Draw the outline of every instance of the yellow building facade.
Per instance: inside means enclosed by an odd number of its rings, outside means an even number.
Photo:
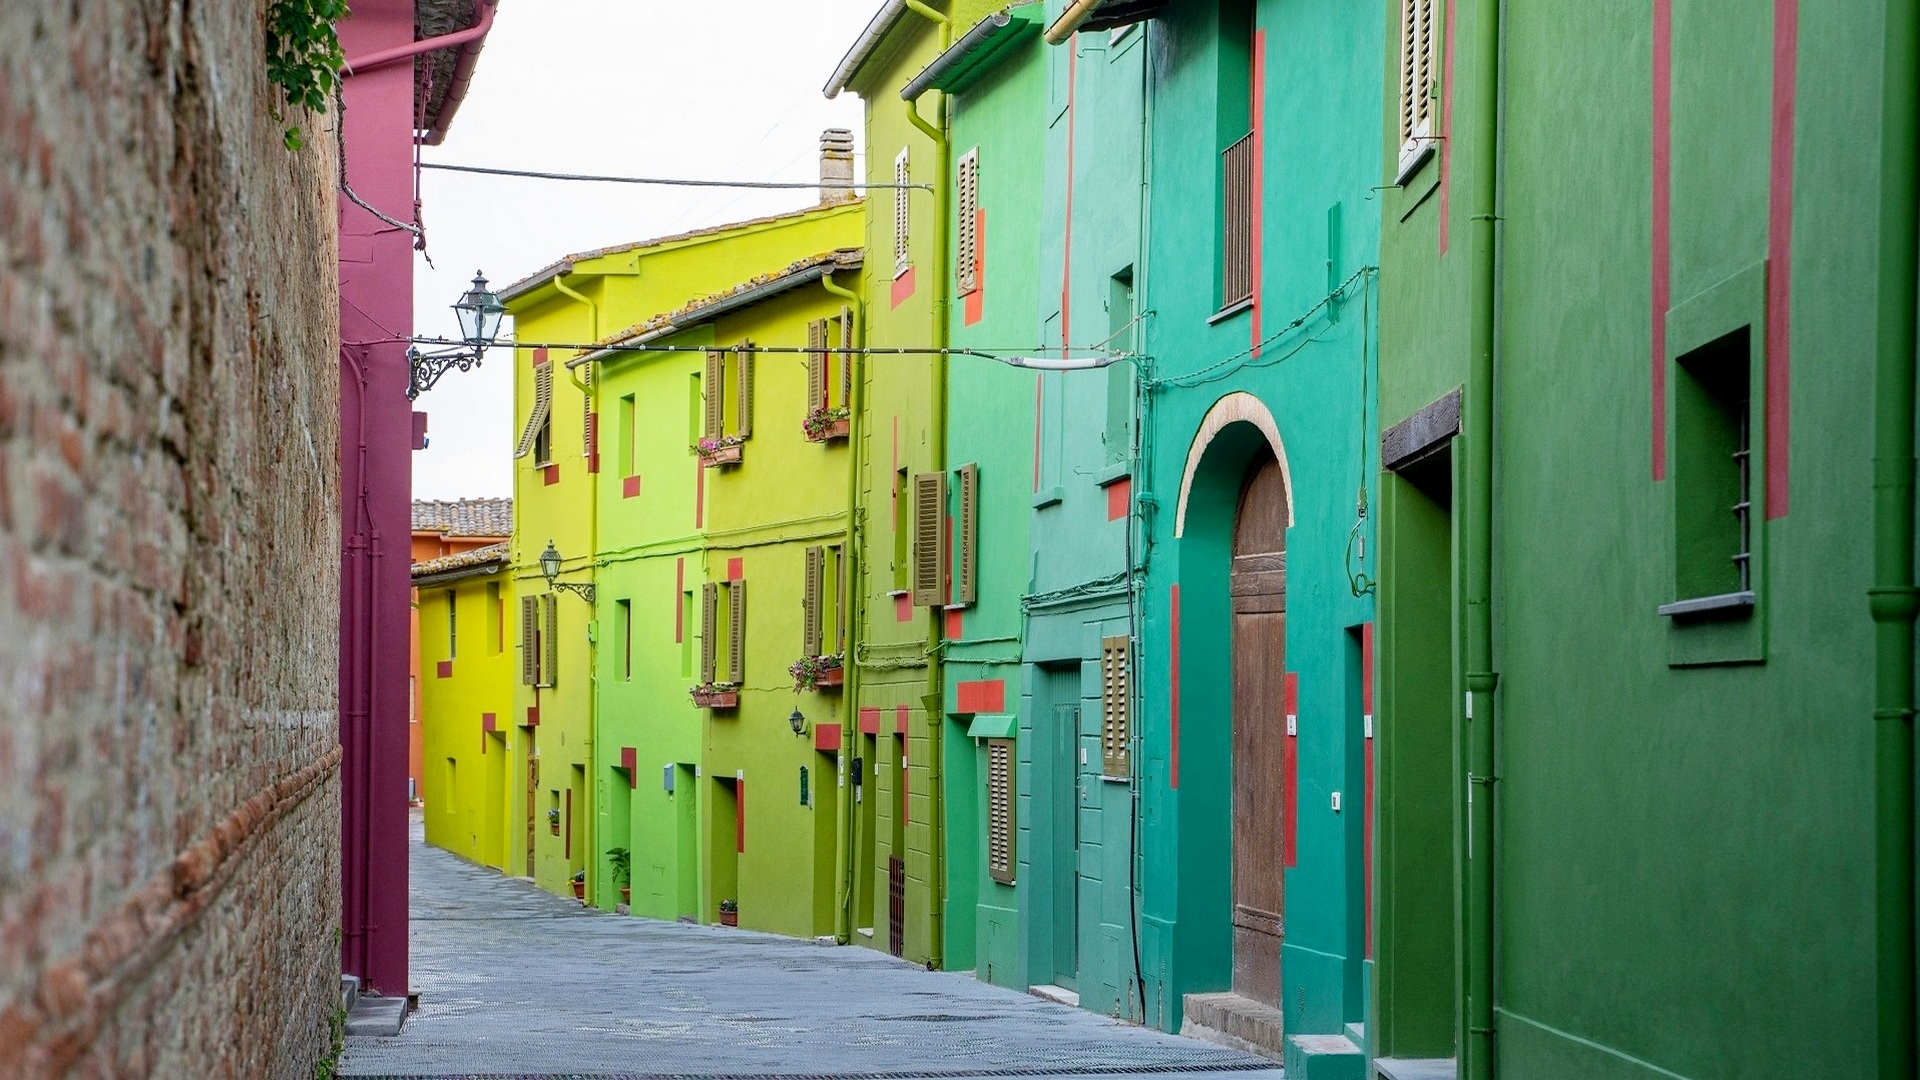
[[[510,843],[511,800],[508,765],[516,660],[510,614],[519,607],[508,565],[508,544],[500,543],[413,564],[420,663],[417,683],[422,736],[421,784],[427,842],[480,864],[505,870]]]

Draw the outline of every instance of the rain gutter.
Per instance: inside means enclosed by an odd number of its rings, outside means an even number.
[[[1009,10],[1002,10],[991,14],[969,30],[956,42],[940,54],[925,68],[900,90],[900,96],[903,101],[912,102],[947,76],[980,47],[1009,27],[1014,21]]]
[[[878,47],[880,43],[907,9],[907,0],[887,0],[836,68],[823,90],[824,95],[829,99],[835,98],[849,83]]]
[[[1073,0],[1044,32],[1043,37],[1048,44],[1058,46],[1067,41],[1101,4],[1104,0]]]

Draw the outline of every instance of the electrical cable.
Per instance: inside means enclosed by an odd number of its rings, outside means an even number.
[[[472,174],[561,181],[688,187],[815,190],[823,187],[819,181],[746,181],[684,178],[663,178],[567,173],[423,162],[419,167],[424,169]],[[924,183],[895,184],[854,181],[846,184],[829,184],[824,186],[838,189],[907,189],[933,191],[933,185]]]

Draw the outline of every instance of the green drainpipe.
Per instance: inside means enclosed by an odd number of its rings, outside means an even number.
[[[588,739],[583,750],[587,765],[587,797],[584,862],[587,873],[587,896],[592,906],[598,907],[599,864],[598,827],[601,779],[595,754],[599,739],[600,704],[597,673],[598,661],[597,604],[591,606],[588,615],[589,661],[589,682],[587,696],[589,715]],[[590,578],[597,580],[598,535],[597,530],[597,477],[590,476],[588,492],[588,565]],[[586,306],[590,316],[590,342],[600,340],[600,307],[596,301],[566,285],[557,273],[551,281],[558,292]],[[597,384],[584,380],[577,369],[566,368],[567,375],[587,400],[589,410],[597,414],[594,398]]]
[[[1483,0],[1468,7],[1473,57],[1464,87],[1472,126],[1470,180],[1470,362],[1467,398],[1465,561],[1466,595],[1466,697],[1461,749],[1466,766],[1465,985],[1462,1077],[1489,1080],[1494,1074],[1494,906],[1495,692],[1498,680],[1493,654],[1492,618],[1495,339],[1496,267],[1496,191],[1499,156],[1499,94],[1500,0]]]
[[[948,359],[944,351],[949,343],[949,224],[951,216],[951,142],[947,133],[948,99],[942,92],[933,123],[921,117],[916,102],[905,102],[906,118],[936,146],[934,255],[930,269],[933,333],[931,420],[932,470],[944,474],[946,467],[946,388]],[[929,738],[929,805],[933,808],[929,822],[929,852],[932,899],[928,966],[937,970],[944,966],[944,906],[946,894],[943,825],[944,798],[943,783],[944,689],[942,655],[942,611],[937,606],[928,610],[928,680],[925,701]],[[939,48],[942,53],[952,44],[952,21],[918,0],[907,0],[908,7],[939,24]]]
[[[1920,152],[1916,101],[1920,96],[1920,17],[1915,0],[1888,0],[1886,11],[1879,220],[1880,256],[1875,368],[1874,523],[1874,581],[1868,597],[1875,630],[1876,915],[1878,1075],[1885,1080],[1904,1080],[1920,1074],[1920,1052],[1916,1052],[1914,663],[1916,614],[1920,609],[1913,568],[1915,535],[1916,245],[1917,156]]]
[[[862,418],[865,366],[865,326],[864,303],[858,293],[836,284],[829,273],[821,279],[825,291],[846,301],[852,323],[848,335],[856,349],[842,360],[854,366],[850,375],[848,488],[844,578],[841,584],[844,604],[864,606],[864,589],[859,587],[858,558],[864,546],[856,534],[860,531]],[[837,942],[845,945],[851,941],[851,916],[853,864],[856,847],[854,833],[858,818],[852,803],[854,786],[849,782],[838,801],[834,935]],[[851,762],[856,745],[859,667],[855,659],[853,634],[849,634],[843,657],[844,672],[841,763]],[[846,625],[856,629],[861,626],[858,609],[846,612]]]

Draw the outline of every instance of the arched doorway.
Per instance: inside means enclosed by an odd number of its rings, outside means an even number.
[[[1230,581],[1232,675],[1231,790],[1232,991],[1243,997],[1279,1008],[1281,1000],[1281,947],[1284,936],[1284,772],[1285,732],[1287,483],[1284,470],[1270,449],[1263,447],[1248,464],[1234,517]]]

